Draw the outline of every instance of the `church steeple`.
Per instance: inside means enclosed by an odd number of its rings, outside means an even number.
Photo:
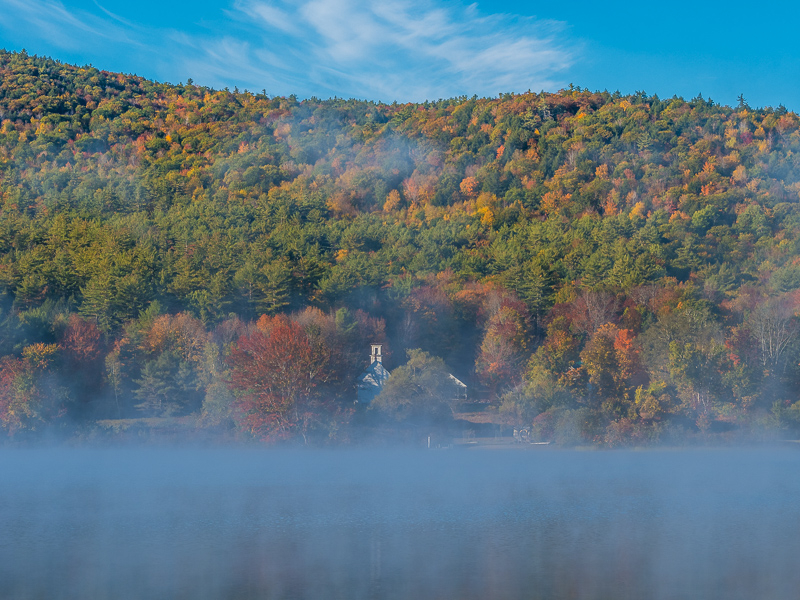
[[[367,405],[379,394],[383,386],[389,377],[389,373],[382,363],[382,344],[372,344],[370,354],[370,364],[358,379],[357,386],[357,403]]]
[[[370,360],[371,358],[370,364],[377,362],[382,364],[382,353],[381,355],[382,345],[380,344],[372,344],[371,349]]]

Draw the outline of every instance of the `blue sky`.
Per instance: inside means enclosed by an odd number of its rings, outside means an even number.
[[[581,0],[561,4],[514,1],[468,3],[416,0],[372,2],[365,0],[202,0],[189,4],[149,0],[134,2],[115,0],[0,0],[0,47],[46,55],[62,60],[176,83],[190,78],[202,85],[266,91],[272,95],[356,97],[384,101],[417,101],[462,95],[494,96],[501,92],[555,90],[570,85],[628,93],[640,90],[666,97],[703,95],[723,104],[734,104],[741,93],[752,106],[783,106],[800,111],[800,45],[796,44],[800,7],[794,3],[705,3],[694,1],[600,3]]]

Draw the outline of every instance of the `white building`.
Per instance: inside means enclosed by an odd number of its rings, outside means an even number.
[[[453,375],[449,373],[449,377],[454,386],[455,390],[454,397],[453,399],[459,401],[467,401],[467,386],[461,381]]]
[[[382,363],[382,344],[371,344],[370,364],[359,378],[357,385],[357,402],[361,404],[368,404],[378,395],[389,376],[389,372],[385,368]]]
[[[370,364],[365,370],[359,378],[357,384],[357,403],[362,404],[369,404],[381,391],[390,374],[386,368],[382,365],[382,344],[371,344]],[[449,379],[453,387],[453,396],[452,400],[459,402],[466,401],[467,397],[467,386],[452,374],[448,374]]]

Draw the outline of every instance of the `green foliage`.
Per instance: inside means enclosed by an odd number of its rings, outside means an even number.
[[[392,371],[388,380],[379,394],[370,405],[370,409],[379,411],[386,414],[395,420],[416,423],[429,423],[438,421],[451,416],[454,408],[462,401],[461,391],[452,378],[441,358],[434,357],[419,349],[408,350],[408,363]]]
[[[461,369],[458,374],[521,423],[558,412],[565,440],[647,440],[659,423],[707,432],[761,420],[775,402],[787,408],[800,379],[797,335],[800,235],[800,117],[784,110],[719,106],[701,99],[608,95],[579,89],[411,104],[287,98],[151,82],[145,79],[3,50],[0,54],[0,357],[9,357],[8,380],[22,381],[17,361],[27,346],[55,343],[75,312],[103,332],[107,372],[82,406],[95,407],[94,416],[133,416],[137,404],[154,414],[205,412],[209,424],[235,421],[220,383],[225,373],[195,353],[147,346],[160,316],[191,315],[198,347],[215,344],[220,357],[258,316],[319,310],[325,318],[305,313],[306,325],[343,349],[329,390],[346,406],[358,368],[359,345],[372,333],[399,351],[417,347]],[[80,366],[55,360],[49,368],[59,377]],[[594,336],[603,324],[618,328],[621,338]]]

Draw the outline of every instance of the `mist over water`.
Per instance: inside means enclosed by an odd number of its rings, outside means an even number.
[[[800,453],[794,448],[772,450],[607,452],[480,450],[427,451],[353,450],[324,451],[145,449],[3,450],[0,454],[0,598],[171,598],[467,598],[618,599],[667,598],[794,599],[800,586]]]

